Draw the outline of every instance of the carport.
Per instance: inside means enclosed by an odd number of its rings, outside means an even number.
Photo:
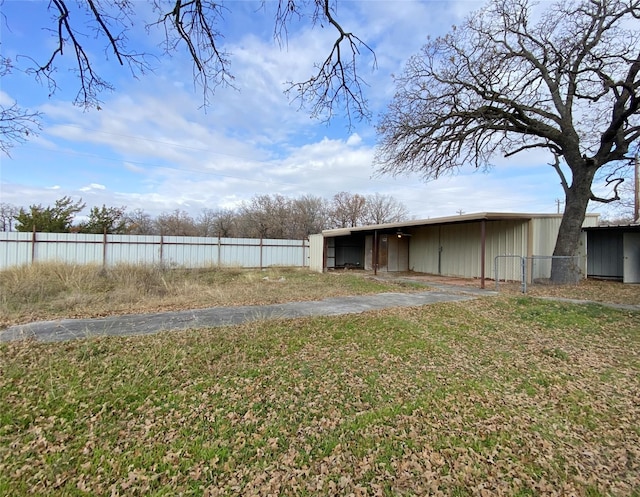
[[[535,256],[551,256],[555,244],[562,214],[486,213],[472,214],[377,225],[325,230],[320,234],[311,236],[310,268],[319,271],[356,268],[381,272],[399,272],[410,271],[445,276],[480,279],[482,288],[486,279],[493,276],[495,256],[520,258]],[[517,269],[509,269],[512,273],[501,275],[507,279],[518,281],[521,276]],[[587,215],[584,226],[597,226],[598,215]]]

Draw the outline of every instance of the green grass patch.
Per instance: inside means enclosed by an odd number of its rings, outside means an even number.
[[[376,495],[477,495],[480,488],[497,495],[544,495],[562,488],[577,495],[633,495],[640,483],[637,449],[640,445],[638,390],[640,331],[640,313],[502,297],[470,302],[381,311],[349,316],[263,321],[240,326],[119,338],[98,338],[51,344],[24,342],[0,344],[0,495]]]

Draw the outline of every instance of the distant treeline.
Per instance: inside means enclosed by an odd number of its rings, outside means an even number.
[[[161,214],[155,218],[141,209],[127,211],[126,207],[92,207],[86,220],[76,222],[76,216],[87,207],[81,198],[76,202],[66,196],[56,201],[53,206],[33,205],[22,207],[0,202],[0,231],[19,231],[96,233],[183,236],[218,236],[223,237],[301,239],[325,229],[351,227],[402,221],[409,217],[406,207],[391,196],[379,194],[363,195],[341,192],[329,199],[308,195],[295,198],[289,198],[278,194],[270,195],[257,195],[234,209],[203,209],[195,218],[185,211],[179,209]]]

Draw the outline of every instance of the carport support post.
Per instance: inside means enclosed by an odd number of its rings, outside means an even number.
[[[377,230],[374,230],[373,245],[372,263],[373,265],[374,271],[374,275],[377,275],[378,261],[378,234]]]
[[[483,219],[481,222],[481,265],[481,288],[485,290],[485,265],[486,243],[486,220]]]

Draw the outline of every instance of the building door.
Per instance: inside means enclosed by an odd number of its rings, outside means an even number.
[[[388,259],[388,235],[384,234],[379,235],[378,249],[377,259],[378,265],[378,270],[383,271],[387,271]]]
[[[395,235],[393,236],[389,236],[388,240],[387,261],[387,270],[391,272],[401,272],[408,271],[409,267],[409,238],[406,236],[399,236]]]
[[[640,283],[640,233],[632,232],[628,232],[623,234],[624,266],[624,270],[623,283]]]

